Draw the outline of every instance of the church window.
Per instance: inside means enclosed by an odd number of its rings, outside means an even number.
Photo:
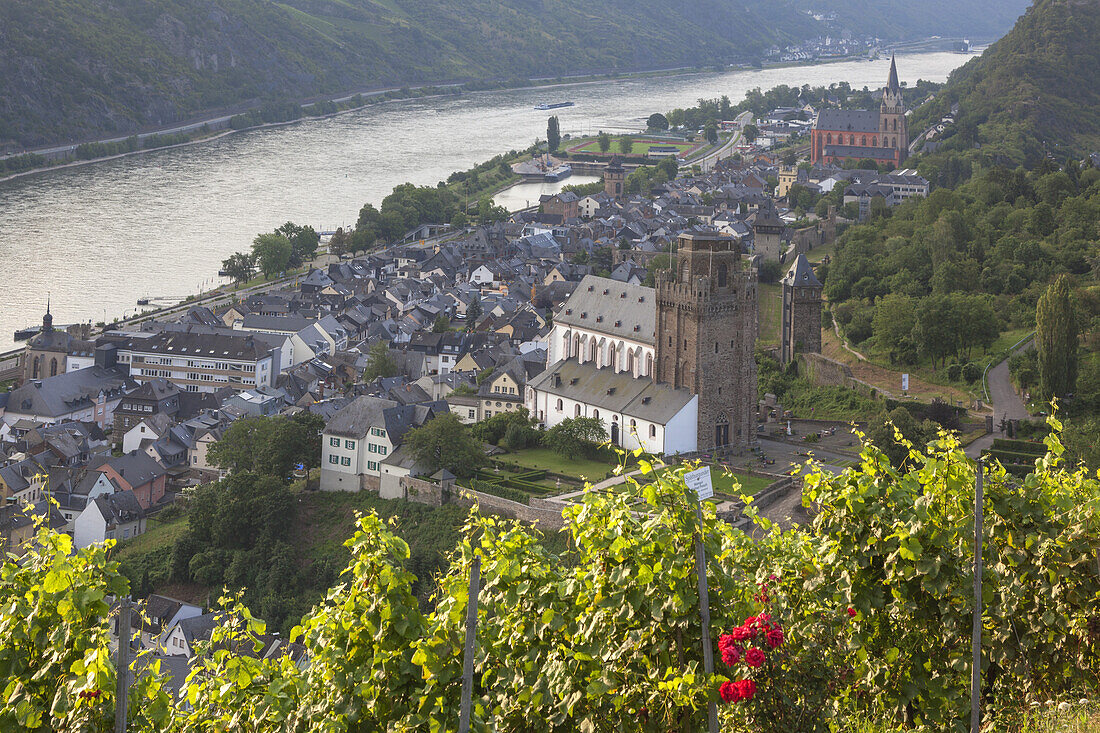
[[[57,358],[52,358],[51,361],[50,372],[50,376],[56,376],[58,372],[58,367]]]
[[[896,117],[893,121],[893,131],[896,132],[897,130],[897,121]]]
[[[33,360],[32,375],[32,379],[38,379],[40,374],[40,360],[38,356],[35,356]]]
[[[593,411],[593,418],[598,419],[600,417],[598,409]]]
[[[563,401],[560,397],[556,403],[556,410],[560,413],[563,409]]]
[[[829,133],[826,137],[826,144],[831,145],[832,143],[832,137]]]
[[[897,138],[895,137],[893,138],[892,139],[892,147],[897,148]]]
[[[853,145],[855,144],[855,140],[854,135],[849,135],[849,145]]]
[[[650,438],[656,438],[656,425],[651,424],[650,426],[649,433]]]
[[[877,137],[872,137],[872,147],[877,147]]]
[[[861,145],[865,147],[867,144],[867,140],[866,136],[862,136],[861,141]]]
[[[726,287],[728,275],[727,266],[723,263],[718,266],[718,287]]]
[[[575,406],[575,417],[580,417],[581,415],[581,407],[579,404]]]

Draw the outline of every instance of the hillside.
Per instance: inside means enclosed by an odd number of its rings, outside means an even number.
[[[1095,150],[1100,143],[1100,3],[1095,0],[1038,0],[1007,35],[980,56],[954,72],[935,103],[915,114],[912,129],[917,129],[947,113],[953,104],[959,104],[959,118],[944,140],[943,148],[949,151],[973,150],[978,143],[983,150],[982,155],[999,161],[1034,164],[1048,152],[1062,158]]]
[[[290,0],[280,3],[257,0],[11,0],[0,4],[0,150],[127,133],[142,127],[168,124],[214,110],[388,86],[456,80],[498,80],[752,61],[772,46],[845,31],[897,39],[929,34],[995,36],[1005,31],[1027,0],[981,0],[961,12],[911,12],[902,0],[808,3],[804,0],[693,0],[672,4],[654,0],[616,0],[595,4],[574,0]]]

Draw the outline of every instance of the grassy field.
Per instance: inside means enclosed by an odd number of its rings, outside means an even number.
[[[137,556],[159,548],[172,546],[187,530],[187,517],[181,515],[167,522],[162,522],[156,519],[147,519],[146,532],[134,538],[119,543],[113,558],[119,560]]]
[[[606,461],[601,461],[584,458],[565,458],[547,448],[534,448],[499,456],[501,463],[507,463],[533,469],[539,469],[574,478],[580,481],[589,480],[594,483],[603,480],[608,472],[614,468],[614,464],[610,458]]]
[[[780,284],[760,284],[758,288],[759,298],[758,322],[759,328],[758,341],[761,346],[778,346],[781,338],[782,296]]]
[[[773,479],[732,472],[728,474],[718,467],[712,467],[711,472],[713,486],[716,493],[736,496],[738,494],[755,495],[775,481]],[[740,488],[735,492],[734,483],[740,484]]]
[[[678,156],[682,158],[706,146],[706,142],[679,142],[672,140],[665,140],[636,137],[632,137],[633,144],[630,155],[645,155],[651,147],[675,147],[680,151]],[[570,153],[602,154],[595,137],[567,140],[565,150]],[[612,137],[611,146],[607,154],[628,154],[621,151],[620,137]]]

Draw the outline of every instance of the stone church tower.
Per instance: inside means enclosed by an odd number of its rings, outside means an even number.
[[[757,325],[757,280],[755,271],[747,268],[741,256],[740,244],[731,238],[711,233],[688,233],[680,236],[674,270],[661,275],[657,282],[656,362],[655,379],[698,394],[698,448],[703,451],[732,447],[740,449],[755,441],[755,409],[757,402],[757,376],[754,353]]]
[[[896,68],[896,60],[892,58],[887,86],[883,90],[883,95],[880,111],[880,130],[883,142],[883,146],[897,150],[899,163],[908,156],[909,138],[907,129],[906,110]]]
[[[822,287],[805,255],[800,253],[782,281],[782,318],[781,363],[785,365],[793,360],[797,353],[821,353],[821,329]]]

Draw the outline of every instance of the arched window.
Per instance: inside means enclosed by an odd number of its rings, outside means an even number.
[[[559,398],[556,403],[556,410],[559,412],[563,411],[563,399]]]
[[[596,419],[599,419],[600,415],[598,409],[597,409],[593,411],[593,413],[592,417]]]
[[[718,269],[717,278],[719,287],[726,287],[727,283],[728,274],[727,265],[723,263],[718,265]]]
[[[633,376],[637,376],[635,373],[635,356],[634,351],[628,349],[626,353],[626,358],[625,371],[629,373]]]
[[[831,133],[826,136],[826,144],[831,145],[832,143],[832,138]]]
[[[38,379],[40,375],[40,358],[36,355],[33,360],[32,373],[32,379]]]
[[[657,434],[656,426],[655,424],[651,424],[649,430],[649,437],[652,438],[656,438],[656,432]]]
[[[566,360],[571,357],[570,349],[571,343],[571,339],[570,334],[566,332],[563,338],[563,356]]]
[[[897,130],[897,120],[895,117],[893,120],[893,131],[896,132]]]
[[[898,144],[897,143],[897,138],[895,137],[893,138],[892,139],[892,147],[896,149]]]
[[[58,372],[58,367],[57,358],[51,359],[50,372],[50,377],[56,376]]]
[[[867,140],[866,136],[862,136],[861,141],[861,145],[865,147],[867,146]]]
[[[872,137],[872,147],[877,147],[877,137]]]
[[[645,376],[653,377],[653,357],[652,353],[646,355],[645,372]]]
[[[630,425],[631,433],[635,435],[637,431],[637,427],[636,420],[632,419],[630,421]]]
[[[579,404],[575,406],[575,417],[580,417],[581,415],[581,407]]]
[[[849,135],[849,145],[853,145],[855,144],[855,140],[854,135]]]
[[[576,357],[579,361],[583,361],[580,348],[580,334],[574,334],[573,339],[573,346],[570,354],[570,358]]]

